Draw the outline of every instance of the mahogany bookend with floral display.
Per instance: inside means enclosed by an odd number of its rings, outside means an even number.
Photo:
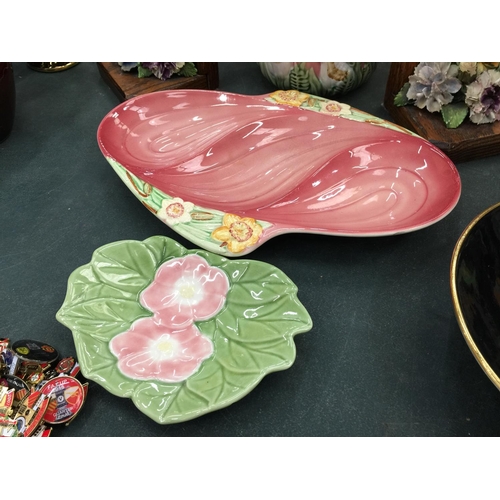
[[[500,96],[500,83],[493,78],[499,70],[493,66],[499,63],[391,63],[383,104],[396,123],[413,131],[439,148],[455,163],[500,154],[500,104],[495,99]],[[475,65],[475,75],[471,73],[464,64]]]
[[[205,89],[212,90],[217,88],[219,84],[218,66],[218,62],[207,62],[185,63],[186,64],[194,64],[195,72],[189,72],[184,77],[182,72],[176,72],[163,79],[155,75],[156,67],[152,67],[151,76],[145,76],[144,69],[150,69],[145,67],[138,70],[135,68],[130,69],[126,65],[132,64],[149,65],[160,65],[179,64],[177,63],[128,63],[106,62],[98,62],[97,64],[102,77],[122,102],[136,96],[162,90],[181,89]],[[140,75],[139,71],[144,71]]]

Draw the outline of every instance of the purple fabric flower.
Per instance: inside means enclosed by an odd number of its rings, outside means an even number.
[[[142,62],[141,65],[143,67],[150,70],[156,77],[162,80],[166,80],[170,78],[178,70],[176,62]]]
[[[421,109],[425,108],[431,112],[440,111],[443,105],[449,104],[453,99],[453,95],[460,90],[462,85],[457,77],[458,71],[458,66],[449,62],[421,62],[415,69],[414,74],[409,77],[410,88],[407,92],[408,99],[415,101],[415,105]]]
[[[480,74],[476,80],[467,86],[465,102],[470,107],[470,120],[475,124],[490,123],[500,120],[500,71],[488,70]]]

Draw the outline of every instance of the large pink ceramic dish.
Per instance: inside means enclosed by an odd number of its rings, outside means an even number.
[[[205,249],[230,256],[249,253],[270,238],[286,232],[303,232],[350,236],[382,236],[418,230],[439,221],[455,207],[460,196],[461,182],[455,166],[447,156],[432,144],[400,127],[337,102],[294,91],[279,91],[269,95],[251,96],[204,90],[172,90],[139,96],[120,104],[106,115],[98,128],[98,143],[105,157],[136,196],[156,215],[180,234]]]

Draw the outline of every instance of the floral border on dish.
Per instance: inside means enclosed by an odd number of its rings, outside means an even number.
[[[247,217],[241,217],[236,214],[222,212],[217,210],[201,207],[180,198],[170,196],[134,175],[112,158],[106,156],[107,160],[124,183],[149,211],[182,236],[208,251],[230,256],[243,255],[244,250],[253,246],[257,243],[262,233],[274,225],[268,222]]]
[[[278,90],[268,95],[265,99],[270,102],[286,105],[324,114],[331,116],[335,116],[355,121],[368,123],[408,134],[413,136],[420,137],[419,135],[405,128],[391,122],[375,117],[375,116],[352,107],[350,105],[325,98],[294,90]]]

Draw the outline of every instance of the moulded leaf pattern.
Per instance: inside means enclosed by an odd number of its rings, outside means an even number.
[[[66,322],[79,331],[97,339],[105,341],[109,341],[113,336],[127,328],[132,322],[141,317],[150,316],[150,313],[136,301],[125,299],[108,298],[104,296],[100,298],[92,299],[73,305],[68,306],[60,316]]]
[[[72,330],[78,356],[84,376],[97,382],[113,394],[123,397],[130,397],[141,411],[159,423],[180,422],[226,406],[238,400],[252,390],[266,374],[291,367],[295,359],[294,335],[312,329],[311,318],[297,297],[297,288],[282,271],[266,263],[248,260],[230,260],[203,250],[188,250],[169,238],[156,236],[143,241],[122,241],[105,246],[95,251],[90,263],[74,271],[69,279],[67,296],[57,315],[58,320]],[[213,342],[214,354],[201,363],[200,369],[181,383],[169,383],[156,380],[134,380],[123,375],[117,367],[117,359],[109,350],[109,341],[115,336],[128,330],[136,319],[154,314],[139,303],[140,293],[151,283],[159,266],[166,261],[190,254],[197,254],[226,273],[230,284],[223,309],[215,316],[205,321],[196,322],[197,329]]]
[[[84,267],[74,272],[74,278],[71,289],[68,288],[66,300],[74,305],[78,304],[82,300],[88,301],[92,298],[97,298],[101,297],[102,293],[101,289],[106,286],[109,297],[124,298],[130,297],[130,294],[121,290],[110,287],[99,280],[92,268],[84,266]]]
[[[90,343],[85,334],[75,333],[73,335],[77,350],[78,360],[81,366],[87,367],[91,366],[91,371],[86,372],[87,377],[97,382],[110,392],[119,396],[128,397],[135,391],[136,382],[123,376],[118,370],[115,357],[113,357],[109,351],[108,342],[99,341],[94,337]]]

